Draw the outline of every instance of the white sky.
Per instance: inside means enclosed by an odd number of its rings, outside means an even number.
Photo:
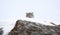
[[[10,23],[9,22],[13,22],[14,23],[17,19],[25,19],[26,17],[25,17],[25,14],[26,12],[34,12],[34,15],[35,17],[33,19],[30,19],[30,20],[37,20],[39,23],[40,21],[47,21],[48,23],[49,21],[56,22],[58,24],[60,23],[60,0],[0,0],[0,26],[1,24],[6,26],[8,25],[9,26]],[[8,22],[7,24],[4,24],[4,22]],[[8,23],[9,23],[9,24]],[[12,24],[12,23],[11,23]],[[8,28],[8,27],[7,27]],[[5,30],[6,30],[6,29]]]
[[[34,11],[35,17],[35,18],[40,20],[47,21],[49,20],[59,22],[60,24],[60,0],[0,0],[0,20],[5,19],[18,18],[25,17],[25,13],[28,12],[32,11],[33,13]]]

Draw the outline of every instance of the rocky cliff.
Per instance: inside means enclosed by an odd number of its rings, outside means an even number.
[[[29,21],[23,20],[17,20],[15,26],[8,34],[9,35],[60,35],[60,25],[51,26],[43,25],[39,23]]]

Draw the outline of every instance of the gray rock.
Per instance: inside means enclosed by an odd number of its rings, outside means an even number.
[[[9,35],[60,35],[60,25],[52,26],[43,25],[39,23],[39,24],[35,22],[32,22],[24,20],[17,20],[15,26],[8,34]]]
[[[3,31],[1,27],[0,30],[0,35],[3,35]]]

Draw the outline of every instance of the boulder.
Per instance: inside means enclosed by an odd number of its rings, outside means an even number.
[[[3,31],[1,27],[0,30],[0,35],[3,35]]]
[[[29,21],[23,20],[17,20],[15,26],[8,34],[9,35],[60,35],[60,25],[53,26],[43,25],[39,23]]]

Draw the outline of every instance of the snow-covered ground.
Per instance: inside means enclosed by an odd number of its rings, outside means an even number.
[[[7,35],[8,32],[14,27],[15,23],[8,19],[7,21],[6,19],[1,21],[0,20],[0,25],[3,29],[4,30],[4,34],[2,35]]]
[[[4,33],[3,35],[7,35],[9,31],[11,31],[11,30],[14,27],[15,23],[17,20],[27,20],[27,21],[32,21],[32,22],[41,23],[42,24],[53,26],[51,23],[48,23],[51,22],[51,21],[42,21],[38,19],[35,19],[35,18],[26,18],[26,17],[23,17],[23,18],[20,17],[21,18],[3,19],[3,20],[0,20],[0,26],[3,27]],[[54,23],[58,25],[59,23]],[[53,22],[53,21],[52,21]]]

